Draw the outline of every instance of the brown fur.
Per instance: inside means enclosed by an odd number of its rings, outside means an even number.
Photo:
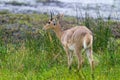
[[[71,50],[76,54],[78,61],[78,70],[82,65],[83,61],[81,52],[82,48],[85,48],[87,53],[88,58],[91,66],[91,70],[93,68],[93,64],[92,51],[92,46],[93,38],[92,33],[87,27],[83,26],[77,26],[64,31],[62,31],[61,26],[58,19],[54,18],[51,22],[51,20],[49,20],[49,24],[48,22],[44,27],[44,29],[51,29],[55,32],[57,36],[60,40],[66,52],[68,59],[68,66],[70,69],[72,62],[72,55]],[[54,26],[54,22],[56,21],[56,23]]]

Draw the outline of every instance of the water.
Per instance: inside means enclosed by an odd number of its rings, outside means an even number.
[[[107,18],[108,16],[112,16],[112,18],[116,20],[116,19],[120,19],[120,6],[119,8],[120,1],[118,0],[57,0],[61,2],[42,3],[39,3],[35,0],[0,0],[0,10],[8,10],[9,12],[16,13],[26,13],[26,14],[35,12],[38,13],[47,13],[45,12],[49,13],[51,10],[57,12],[55,13],[61,12],[59,13],[64,13],[65,15],[76,16],[78,14],[79,17],[85,17],[85,13],[87,12],[90,16],[95,18],[99,15],[97,14],[100,13],[102,17]],[[13,1],[18,4],[16,4],[16,5],[12,3]],[[76,11],[77,9],[77,13]],[[99,9],[99,13],[98,11]]]
[[[71,2],[69,3],[74,2],[75,2],[87,4],[94,4],[92,3],[97,4],[98,3],[109,4],[113,4],[114,0],[59,0],[57,1],[66,2]]]

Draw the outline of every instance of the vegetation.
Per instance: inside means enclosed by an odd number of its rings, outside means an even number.
[[[14,1],[6,2],[4,3],[6,4],[10,4],[15,6],[19,5],[17,6],[23,6],[21,5],[27,6],[28,4],[22,2],[18,2],[13,0]]]
[[[67,57],[61,45],[61,44],[52,31],[48,32],[42,30],[42,29],[44,25],[48,20],[48,15],[38,14],[0,14],[0,80],[52,80],[94,80],[92,79],[99,80],[116,80],[120,79],[120,53],[120,40],[119,38],[115,38],[112,32],[112,27],[114,27],[120,23],[112,20],[104,21],[102,18],[94,19],[87,17],[82,21],[81,20],[81,25],[85,25],[93,31],[94,39],[94,47],[93,45],[94,53],[94,59],[96,63],[95,69],[94,72],[94,78],[92,77],[89,64],[85,54],[83,52],[83,56],[85,60],[85,62],[82,68],[78,73],[77,69],[77,65],[76,60],[75,58],[72,66],[72,70],[68,70],[67,67]],[[77,25],[76,23],[76,19],[72,17],[66,17],[65,15],[64,22],[62,22],[64,29],[71,27],[65,27],[67,26],[71,26]]]

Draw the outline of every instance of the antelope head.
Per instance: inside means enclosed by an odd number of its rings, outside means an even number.
[[[63,17],[63,14],[58,14],[58,15],[53,17],[52,13],[51,12],[51,16],[47,23],[44,27],[45,30],[53,29],[53,30],[57,28],[59,27],[57,26],[60,26],[59,20]]]

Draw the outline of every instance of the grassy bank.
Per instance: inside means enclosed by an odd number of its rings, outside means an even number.
[[[77,71],[77,63],[75,58],[73,63],[72,67],[72,70],[69,71],[67,68],[67,57],[59,41],[56,37],[54,33],[52,31],[48,32],[41,30],[44,25],[48,20],[48,15],[34,14],[0,14],[0,66],[0,80],[91,80],[93,79],[91,73],[87,58],[86,59],[86,54],[83,55],[85,62],[82,69],[78,72]],[[94,58],[96,62],[96,65],[94,73],[94,79],[97,80],[119,80],[120,78],[120,72],[119,68],[120,64],[120,41],[112,31],[117,28],[116,25],[120,26],[119,25],[119,22],[113,21],[111,20],[105,21],[101,18],[96,19],[89,18],[87,17],[78,24],[83,25],[85,25],[94,32],[94,47],[93,45],[94,52]],[[71,17],[66,17],[66,15],[63,22],[61,22],[64,29],[66,29],[76,25],[76,19]]]

